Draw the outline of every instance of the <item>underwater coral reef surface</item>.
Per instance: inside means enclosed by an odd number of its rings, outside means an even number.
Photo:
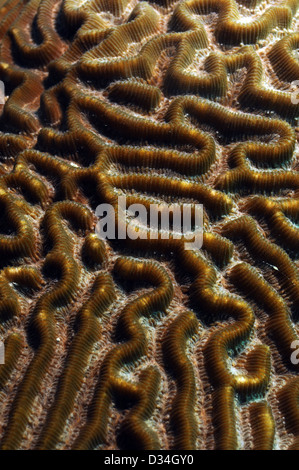
[[[0,213],[0,346],[4,351],[0,366],[0,449],[176,449],[299,449],[299,185],[298,144],[299,95],[299,0],[147,0],[0,0]],[[136,228],[136,236],[104,239],[97,234],[97,206],[105,204],[118,213],[120,197],[125,197],[126,205],[141,204],[147,209],[156,204],[194,207],[202,203],[204,228],[202,248],[187,250],[183,239],[161,230],[154,239],[147,228]]]

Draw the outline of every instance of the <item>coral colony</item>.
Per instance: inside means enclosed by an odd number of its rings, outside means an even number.
[[[190,450],[195,449],[299,449],[299,167],[298,158],[299,80],[299,0],[131,0],[0,0],[0,449]],[[120,215],[120,200],[125,202]]]

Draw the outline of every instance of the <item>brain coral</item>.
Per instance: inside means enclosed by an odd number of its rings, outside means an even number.
[[[298,0],[16,0],[0,0],[0,77],[6,93],[0,111],[0,335],[5,347],[5,363],[0,365],[0,448],[8,449],[299,449],[299,366],[293,352],[299,338],[299,170],[298,162],[299,70]],[[103,241],[95,232],[97,206],[105,202],[118,211],[119,196],[126,196],[127,206],[137,203],[149,208],[152,203],[204,204],[203,248],[186,251],[183,239],[148,236]]]

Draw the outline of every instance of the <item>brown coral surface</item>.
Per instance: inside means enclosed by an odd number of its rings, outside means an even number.
[[[0,336],[5,346],[5,363],[0,365],[0,449],[299,449],[299,366],[295,350],[299,347],[299,212],[298,120],[299,116],[299,0],[28,0],[0,0],[0,78],[5,88],[5,103],[0,105]],[[149,209],[150,203],[204,204],[203,247],[199,250],[185,250],[184,240],[160,233],[153,239],[148,229],[139,228],[139,237],[103,241],[96,234],[96,207],[108,203],[118,212],[118,196],[126,196],[127,206],[139,202]]]

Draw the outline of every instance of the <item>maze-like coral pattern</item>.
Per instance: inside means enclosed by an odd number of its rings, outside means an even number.
[[[0,106],[0,333],[5,345],[5,364],[0,366],[0,434],[3,449],[299,449],[299,365],[290,360],[298,337],[299,301],[299,176],[297,158],[299,103],[293,81],[299,80],[298,0],[147,0],[0,0],[0,78],[5,84],[5,104]],[[147,229],[140,238],[104,242],[95,235],[95,207],[104,202],[118,210],[118,196],[126,195],[127,203],[201,203],[204,207],[204,233],[202,250],[185,250],[182,239],[150,238]]]

